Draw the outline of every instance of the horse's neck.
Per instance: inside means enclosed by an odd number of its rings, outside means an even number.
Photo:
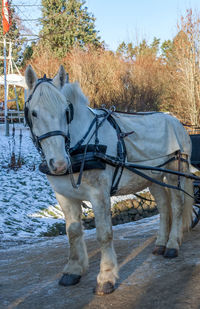
[[[74,118],[70,124],[69,126],[71,143],[71,147],[73,147],[86,133],[91,123],[94,118],[94,116],[87,106],[83,105],[81,105],[77,108],[79,109],[74,110]]]

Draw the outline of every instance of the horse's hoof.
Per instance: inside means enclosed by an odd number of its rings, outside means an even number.
[[[101,296],[103,296],[103,295],[112,293],[115,289],[113,284],[112,283],[108,281],[109,282],[105,282],[103,285],[97,284],[96,288],[94,290],[94,294]]]
[[[80,281],[81,277],[80,275],[72,274],[70,274],[66,273],[65,275],[64,273],[59,282],[59,285],[66,286],[76,285]]]
[[[164,255],[165,258],[174,258],[178,256],[178,250],[176,249],[171,248],[170,250],[170,248],[166,248]]]
[[[166,247],[164,246],[155,246],[154,250],[151,252],[155,255],[164,255]]]

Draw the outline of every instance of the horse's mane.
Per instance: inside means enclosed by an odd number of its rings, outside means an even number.
[[[89,105],[89,102],[87,98],[82,91],[80,87],[79,83],[75,82],[76,83],[68,83],[63,86],[62,91],[62,92],[67,99],[73,104],[80,104],[85,106]]]
[[[60,90],[48,83],[42,83],[36,90],[34,94],[33,99],[31,102],[31,103],[33,107],[38,104],[39,101],[41,103],[39,104],[44,104],[45,107],[53,112],[57,112],[55,111],[60,108],[60,104],[64,104],[67,105],[66,99],[60,91]]]
[[[78,83],[77,82],[75,83],[68,83],[63,86],[62,91],[61,91],[55,87],[48,83],[43,83],[38,87],[34,93],[33,99],[31,100],[31,104],[34,108],[38,103],[45,106],[46,109],[51,110],[54,114],[60,108],[60,104],[64,104],[67,107],[69,103],[76,104],[83,107],[89,105],[88,99],[87,98],[83,93]]]

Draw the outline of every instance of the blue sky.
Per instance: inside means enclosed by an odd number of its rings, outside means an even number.
[[[177,22],[180,18],[180,16],[185,14],[187,8],[191,8],[200,12],[200,0],[87,0],[86,3],[89,12],[94,14],[96,21],[96,30],[98,30],[101,37],[105,42],[109,49],[116,50],[117,47],[122,41],[135,43],[145,38],[148,42],[152,42],[154,37],[160,38],[162,41],[173,38],[175,36],[177,28]]]
[[[98,30],[102,40],[104,40],[108,48],[114,51],[122,41],[135,43],[139,42],[143,39],[145,39],[151,43],[154,37],[160,38],[162,42],[167,39],[171,39],[177,34],[177,22],[180,18],[181,15],[185,15],[186,9],[191,8],[198,11],[200,14],[200,0],[86,0],[86,6],[88,7],[88,11],[94,15],[96,19],[96,30]],[[20,15],[22,19],[32,19],[41,17],[40,8],[16,7],[16,11]],[[38,27],[36,27],[36,22],[26,22],[26,26],[35,33],[38,32]],[[41,0],[30,0],[26,3],[37,4],[41,4]],[[13,5],[21,4],[23,0],[12,0]]]

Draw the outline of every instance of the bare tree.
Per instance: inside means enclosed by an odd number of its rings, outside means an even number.
[[[190,8],[187,12],[185,17],[181,17],[181,20],[178,26],[178,35],[174,38],[172,56],[170,60],[171,74],[173,81],[174,79],[173,87],[176,87],[177,97],[179,103],[175,102],[174,107],[179,110],[175,110],[184,120],[195,126],[199,126],[200,108],[200,66],[199,68],[200,60],[200,18],[198,14],[194,14]]]

